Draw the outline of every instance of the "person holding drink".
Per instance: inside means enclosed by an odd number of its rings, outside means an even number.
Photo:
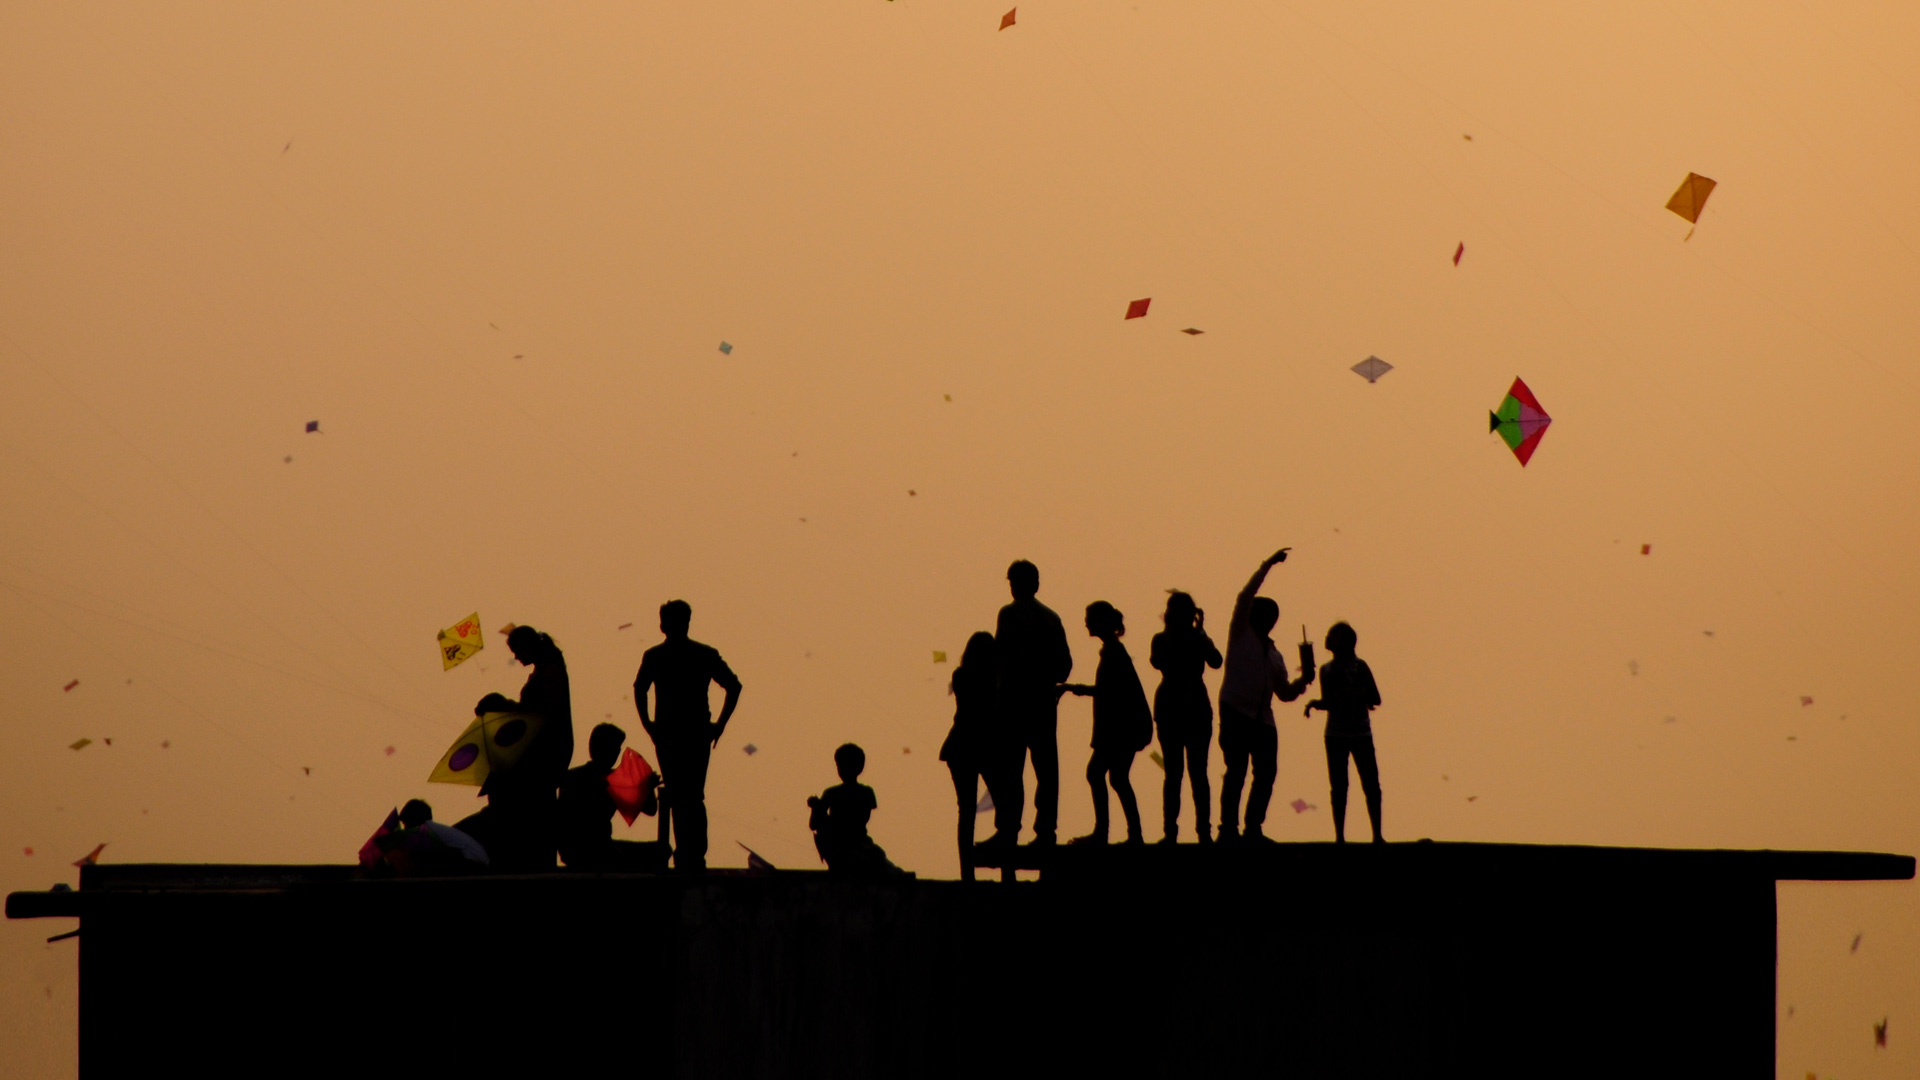
[[[1310,643],[1302,643],[1302,677],[1291,681],[1286,660],[1269,636],[1281,613],[1276,600],[1257,595],[1270,569],[1287,558],[1290,548],[1283,548],[1264,560],[1238,595],[1229,626],[1225,671],[1220,696],[1220,744],[1226,768],[1222,783],[1220,839],[1227,842],[1240,837],[1240,796],[1250,766],[1253,779],[1245,807],[1244,835],[1248,840],[1265,841],[1263,827],[1277,772],[1277,732],[1272,706],[1273,696],[1288,702],[1298,699],[1315,677]]]

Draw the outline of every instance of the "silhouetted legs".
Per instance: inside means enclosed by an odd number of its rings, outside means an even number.
[[[1010,718],[1024,745],[1016,752],[1009,779],[1024,800],[1023,770],[1027,759],[1031,759],[1035,775],[1033,831],[1035,844],[1053,844],[1056,838],[1059,794],[1059,772],[1057,742],[1057,702],[1050,699],[1044,702],[1027,703],[1015,710]],[[1014,835],[1019,831],[1016,817]]]
[[[1349,783],[1346,759],[1351,754],[1365,793],[1374,841],[1383,842],[1381,827],[1382,802],[1374,744],[1371,735],[1350,737],[1330,736],[1325,739],[1333,815],[1336,832],[1336,842],[1344,843],[1344,823]]]
[[[1110,819],[1107,789],[1109,781],[1118,796],[1125,819],[1130,843],[1142,842],[1143,836],[1137,801],[1129,779],[1134,753],[1095,750],[1089,762],[1086,775],[1092,791],[1096,825],[1087,840],[1097,843],[1107,843],[1110,830]]]
[[[958,812],[957,842],[962,879],[971,881],[974,877],[971,856],[974,845],[975,825],[978,803],[979,772],[970,765],[950,762],[949,767],[955,790]],[[994,785],[989,784],[990,795]]]
[[[1196,819],[1196,835],[1203,843],[1211,840],[1210,817],[1210,785],[1207,775],[1207,761],[1212,732],[1210,724],[1183,737],[1181,733],[1161,727],[1160,740],[1166,775],[1163,785],[1163,821],[1165,842],[1171,843],[1177,841],[1183,766],[1190,780]]]
[[[697,734],[693,739],[670,741],[665,745],[655,744],[659,752],[665,802],[672,810],[671,826],[674,838],[674,868],[681,871],[704,870],[707,850],[707,815],[704,803],[704,786],[710,761],[711,742]]]
[[[1224,840],[1237,834],[1240,815],[1239,796],[1250,765],[1253,778],[1245,809],[1245,832],[1250,837],[1261,836],[1277,770],[1277,730],[1223,705],[1221,712],[1221,745],[1226,768],[1222,786],[1220,837]]]

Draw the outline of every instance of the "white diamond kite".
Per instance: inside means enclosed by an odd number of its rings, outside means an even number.
[[[1393,365],[1375,356],[1369,356],[1367,359],[1353,366],[1350,370],[1363,377],[1371,384],[1393,369]]]

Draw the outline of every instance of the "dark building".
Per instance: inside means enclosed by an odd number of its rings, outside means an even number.
[[[87,866],[79,892],[11,894],[9,917],[80,917],[80,1065],[82,1077],[360,1075],[847,1078],[1048,1076],[1519,1077],[1773,1077],[1776,880],[1911,879],[1912,857],[1857,853],[1627,849],[1424,843],[1386,845],[1059,849],[1034,883],[838,879],[814,872],[688,876],[557,874],[409,880],[356,880],[347,866]]]

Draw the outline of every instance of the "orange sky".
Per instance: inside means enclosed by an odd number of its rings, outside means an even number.
[[[1672,1],[1571,10],[1477,0],[1455,5],[1039,0],[1001,32],[999,3],[871,0],[830,6],[745,2],[709,5],[0,6],[0,607],[14,752],[0,762],[0,889],[45,888],[101,840],[111,861],[345,861],[392,804],[419,795],[457,819],[472,793],[423,781],[482,693],[521,684],[498,637],[468,665],[442,673],[433,634],[470,612],[547,629],[569,656],[579,734],[609,713],[638,735],[626,693],[661,600],[682,596],[747,686],[710,781],[715,862],[813,866],[803,796],[832,782],[831,747],[850,738],[868,747],[879,843],[922,876],[952,875],[950,786],[935,755],[950,716],[944,664],[1005,600],[1005,563],[1028,556],[1070,628],[1094,598],[1126,611],[1141,665],[1166,587],[1191,589],[1222,629],[1236,588],[1275,545],[1297,551],[1271,578],[1285,633],[1350,619],[1386,697],[1375,720],[1392,838],[1920,851],[1914,547],[1920,492],[1920,304],[1919,11]],[[1779,1075],[1910,1076],[1920,1060],[1920,891],[1905,885],[1782,886]],[[42,945],[51,923],[0,928],[0,1072],[52,1077],[74,1072],[74,944]],[[1278,803],[1326,800],[1318,725],[1282,708]],[[1556,420],[1524,470],[1483,422],[1519,374]],[[1086,704],[1062,707],[1063,835],[1086,831]],[[1689,170],[1720,181],[1694,236],[1663,204]],[[1326,814],[1280,812],[1281,840],[1327,837]],[[1159,771],[1142,755],[1133,776],[1156,834]],[[1346,370],[1372,353],[1396,365],[1376,386]],[[1077,674],[1091,676],[1095,644],[1074,629]]]

